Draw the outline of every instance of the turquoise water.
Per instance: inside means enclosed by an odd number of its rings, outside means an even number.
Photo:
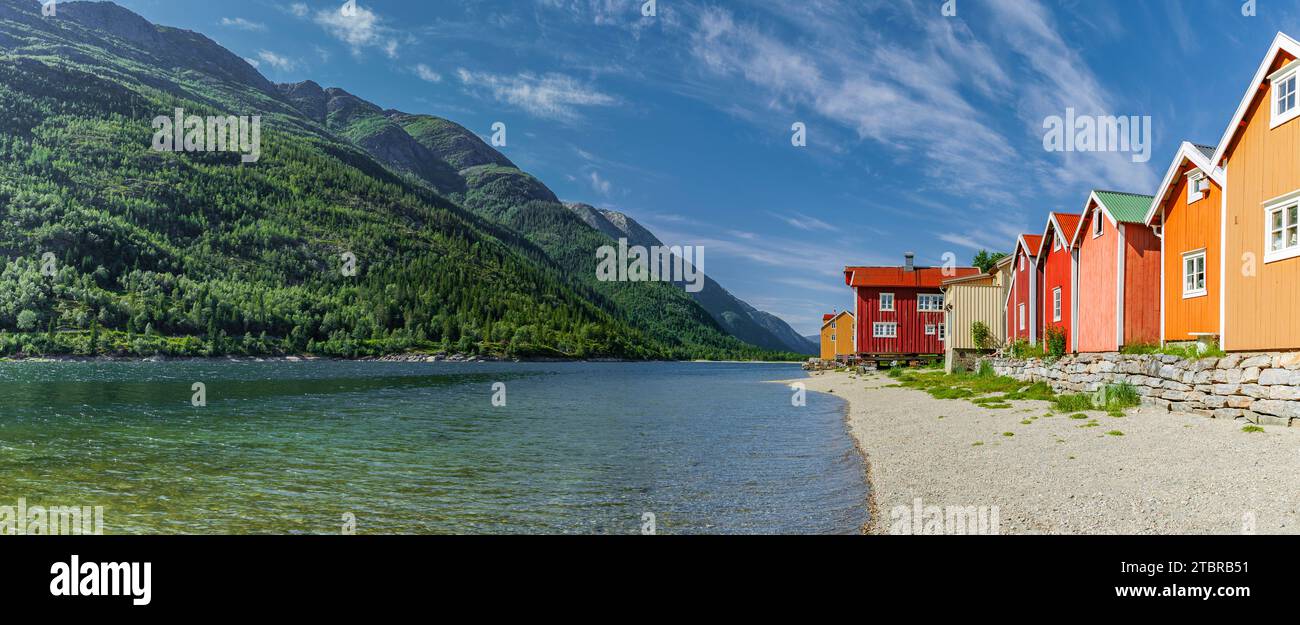
[[[841,399],[809,393],[806,407],[791,407],[791,390],[765,381],[805,377],[795,365],[700,363],[512,363],[240,362],[198,361],[150,363],[0,363],[0,504],[104,506],[105,533],[340,533],[346,514],[355,517],[356,533],[640,533],[644,512],[654,513],[658,533],[853,533],[866,521],[863,466],[844,425]],[[207,407],[192,407],[192,384],[205,384]],[[505,383],[505,407],[492,406],[495,382]]]

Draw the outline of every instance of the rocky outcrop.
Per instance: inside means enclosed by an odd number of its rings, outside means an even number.
[[[996,373],[1025,381],[1046,381],[1058,392],[1092,392],[1106,385],[1125,383],[1132,384],[1143,397],[1144,404],[1172,411],[1226,419],[1241,419],[1260,424],[1300,426],[1300,352],[1279,353],[1232,354],[1225,357],[1190,360],[1168,355],[1127,355],[1115,353],[1073,355],[1051,362],[1040,359],[1023,360],[1004,358],[988,358]]]

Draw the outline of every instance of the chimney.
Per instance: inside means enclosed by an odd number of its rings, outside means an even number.
[[[904,270],[908,272],[914,271],[915,267],[914,265],[915,253],[911,252],[907,252],[905,255],[905,261]]]

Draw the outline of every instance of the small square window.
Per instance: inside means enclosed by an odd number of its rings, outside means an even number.
[[[1272,86],[1271,111],[1271,127],[1276,127],[1293,119],[1300,113],[1300,109],[1297,105],[1297,75],[1296,62],[1292,63],[1275,73],[1270,79]]]
[[[1295,200],[1271,206],[1267,209],[1267,232],[1265,261],[1270,262],[1300,255],[1300,205]]]
[[[936,325],[932,324],[927,324],[925,327],[925,335],[936,335]]]
[[[1104,215],[1100,209],[1095,211],[1092,236],[1095,238],[1102,236],[1104,232]]]
[[[1203,173],[1199,172],[1188,177],[1187,203],[1192,204],[1204,198],[1208,189],[1208,180]]]
[[[895,311],[894,295],[893,293],[880,293],[879,310],[882,311]]]

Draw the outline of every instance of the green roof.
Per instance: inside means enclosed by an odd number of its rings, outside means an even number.
[[[1108,211],[1117,221],[1129,223],[1144,223],[1146,214],[1154,197],[1152,196],[1110,191],[1096,190],[1095,194]]]

